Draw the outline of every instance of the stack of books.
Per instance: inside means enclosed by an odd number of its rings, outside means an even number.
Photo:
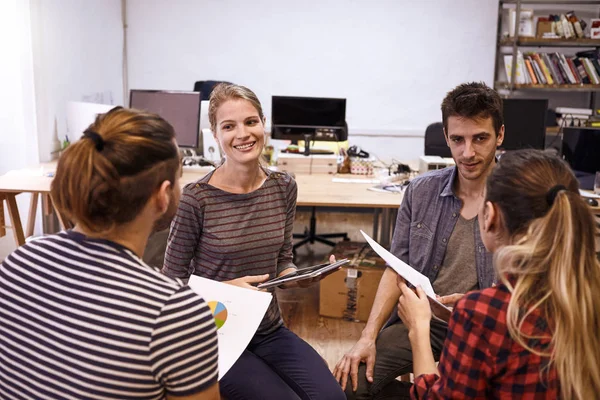
[[[600,84],[600,66],[598,54],[595,50],[593,51],[580,52],[573,56],[566,56],[560,52],[548,53],[540,53],[532,52],[524,53],[518,52],[516,67],[517,69],[515,83],[520,84],[547,85],[563,85]],[[505,55],[504,59],[508,82],[510,82],[512,75],[512,55]]]

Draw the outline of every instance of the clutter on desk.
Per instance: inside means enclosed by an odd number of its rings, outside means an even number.
[[[335,174],[338,170],[338,157],[335,155],[322,155],[318,154],[306,156],[303,154],[281,153],[277,156],[276,166],[279,171],[286,172],[292,174]]]
[[[350,159],[345,148],[340,148],[338,162],[338,173],[343,174],[350,174],[351,170],[351,168]]]
[[[401,182],[391,182],[381,183],[372,187],[368,188],[367,190],[385,193],[402,193],[410,182],[408,179]]]
[[[450,157],[430,156],[420,156],[419,161],[419,173],[423,174],[429,171],[440,169],[455,165],[454,159]]]
[[[353,157],[349,157],[350,163],[350,173],[357,175],[372,175],[374,170],[374,165],[375,160],[371,158]]]
[[[275,153],[274,146],[270,145],[266,145],[263,150],[262,154],[264,158],[268,165],[275,165],[275,161],[274,156]]]
[[[297,154],[301,153],[300,146],[295,144],[290,144],[284,149],[280,151],[283,153],[290,153]]]
[[[203,156],[186,156],[182,158],[182,164],[184,167],[193,166],[198,166],[202,167],[205,166],[215,167],[215,163],[210,160],[205,159]]]
[[[370,158],[370,154],[359,147],[355,145],[353,145],[348,148],[347,152],[350,157],[361,158]]]

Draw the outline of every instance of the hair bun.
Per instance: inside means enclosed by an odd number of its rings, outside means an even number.
[[[100,153],[104,148],[105,143],[101,135],[94,131],[90,130],[86,130],[83,135],[83,138],[87,138],[92,140],[95,144],[96,150]]]

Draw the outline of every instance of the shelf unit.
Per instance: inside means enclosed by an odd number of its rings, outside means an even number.
[[[600,85],[590,84],[567,84],[559,85],[555,84],[551,85],[545,84],[516,84],[512,85],[506,82],[496,82],[495,85],[496,89],[511,90],[528,90],[551,91],[585,92],[589,92],[600,91]]]
[[[514,33],[519,33],[520,14],[523,5],[566,5],[570,6],[583,5],[595,5],[600,6],[600,1],[564,1],[542,0],[499,0],[498,24],[496,58],[495,75],[495,89],[507,92],[506,96],[511,96],[516,90],[521,91],[587,92],[591,93],[590,104],[594,109],[596,93],[600,90],[600,85],[588,84],[565,84],[561,85],[523,84],[515,84],[517,69],[517,54],[520,47],[529,47],[600,48],[600,39],[583,38],[571,39],[562,38],[558,39],[552,39],[532,37],[502,37],[502,21],[505,5],[515,5],[515,22]],[[502,82],[498,80],[499,72],[504,61],[499,59],[504,54],[512,54],[511,76],[508,82]],[[510,52],[505,51],[510,47]]]

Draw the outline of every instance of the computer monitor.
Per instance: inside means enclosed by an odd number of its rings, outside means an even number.
[[[130,107],[155,113],[159,115],[172,125],[175,131],[176,139],[179,146],[183,148],[198,148],[200,131],[199,127],[200,121],[201,92],[173,91],[151,90],[130,90]]]
[[[528,148],[541,149],[545,149],[546,123],[546,115],[548,107],[548,99],[514,99],[503,99],[505,135],[502,145],[499,148],[503,150],[515,150]]]
[[[583,189],[593,189],[593,181],[595,176],[595,172],[600,171],[600,129],[580,127],[566,127],[563,131],[562,151],[563,157],[569,164],[578,178]]]
[[[304,139],[308,136],[311,140],[326,141],[343,141],[347,139],[346,109],[346,99],[335,98],[296,97],[288,96],[272,96],[271,122],[273,139],[282,139],[295,141]]]

